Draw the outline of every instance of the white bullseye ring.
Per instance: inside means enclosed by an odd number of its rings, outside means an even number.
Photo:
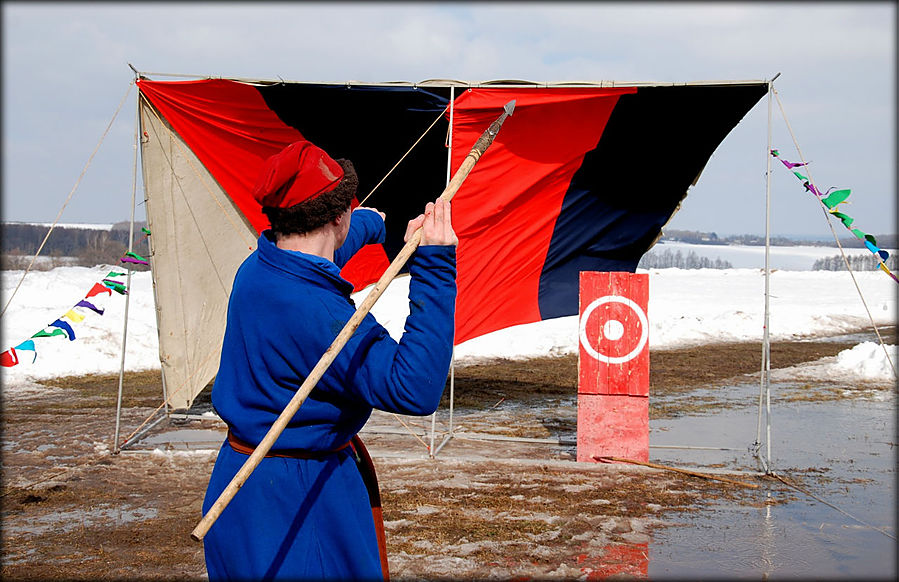
[[[641,307],[629,298],[613,295],[599,298],[590,303],[583,313],[579,326],[579,335],[580,341],[586,351],[594,358],[602,362],[612,364],[620,364],[635,358],[644,348],[648,340],[648,319]],[[591,344],[587,335],[586,326],[592,312],[601,305],[611,302],[620,303],[630,308],[637,316],[641,324],[641,335],[636,347],[630,352],[623,356],[608,356],[597,351]],[[618,320],[609,320],[603,325],[602,332],[604,336],[613,341],[622,338],[624,331],[624,326]],[[614,337],[617,332],[618,336]]]

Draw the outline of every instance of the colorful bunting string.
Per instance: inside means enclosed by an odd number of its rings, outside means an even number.
[[[73,307],[65,312],[62,316],[14,347],[0,353],[0,366],[11,367],[20,364],[20,351],[31,351],[33,356],[32,363],[36,362],[37,356],[36,339],[60,336],[72,341],[77,338],[72,324],[82,323],[88,314],[80,310],[83,308],[103,316],[105,308],[97,305],[99,299],[106,299],[102,296],[110,297],[113,291],[123,295],[129,293],[124,283],[110,278],[125,275],[125,273],[109,272],[100,283],[95,283],[87,293],[84,298]]]
[[[809,162],[794,163],[780,158],[779,150],[773,149],[769,153],[776,158],[802,182],[805,190],[813,193],[827,209],[828,213],[838,218],[849,231],[865,244],[866,248],[878,259],[878,267],[899,283],[899,278],[889,270],[884,262],[890,257],[888,252],[877,247],[877,243],[875,237],[857,228],[850,228],[854,221],[852,217],[839,210],[839,205],[846,202],[851,193],[851,189],[842,189],[831,192],[832,187],[822,194],[808,178],[792,168],[808,165]]]

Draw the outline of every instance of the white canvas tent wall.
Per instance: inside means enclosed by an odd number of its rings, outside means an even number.
[[[218,368],[228,299],[237,267],[256,247],[256,234],[219,185],[180,138],[145,99],[140,98],[141,153],[148,228],[151,232],[151,264],[156,301],[160,356],[165,400],[174,409],[187,408],[214,376]]]

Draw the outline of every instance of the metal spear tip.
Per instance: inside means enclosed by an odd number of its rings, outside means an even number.
[[[511,116],[513,113],[516,104],[516,100],[511,100],[511,101],[504,105],[504,110],[507,115]]]

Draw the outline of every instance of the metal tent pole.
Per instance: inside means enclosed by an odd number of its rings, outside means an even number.
[[[120,433],[124,372],[127,338],[132,276],[132,269],[129,265],[127,272],[125,302],[123,332],[117,397],[115,429],[113,447],[113,453],[117,454],[120,450],[118,445]],[[133,152],[132,191],[131,210],[128,247],[128,253],[133,251],[134,226],[136,199],[137,169],[137,161],[139,138],[139,96],[136,100]]]
[[[770,395],[770,242],[770,204],[771,198],[770,181],[772,138],[772,101],[773,82],[781,74],[779,73],[768,82],[768,108],[767,131],[766,166],[765,240],[765,270],[763,338],[762,361],[760,373],[760,389],[759,396],[757,436],[755,446],[759,447],[761,443],[762,400],[764,395],[766,406],[766,457],[762,459],[757,448],[756,453],[765,467],[767,473],[770,469],[771,456]]]
[[[453,348],[451,359],[450,374],[450,391],[449,414],[449,433],[435,451],[434,444],[436,412],[432,416],[432,422],[430,446],[429,451],[431,458],[435,458],[437,454],[443,447],[453,436],[454,377],[455,355],[455,349]],[[454,118],[454,109],[455,87],[451,85],[450,90],[449,117],[447,144],[448,155],[447,158],[447,167],[446,180],[448,185],[451,178],[452,133]]]

